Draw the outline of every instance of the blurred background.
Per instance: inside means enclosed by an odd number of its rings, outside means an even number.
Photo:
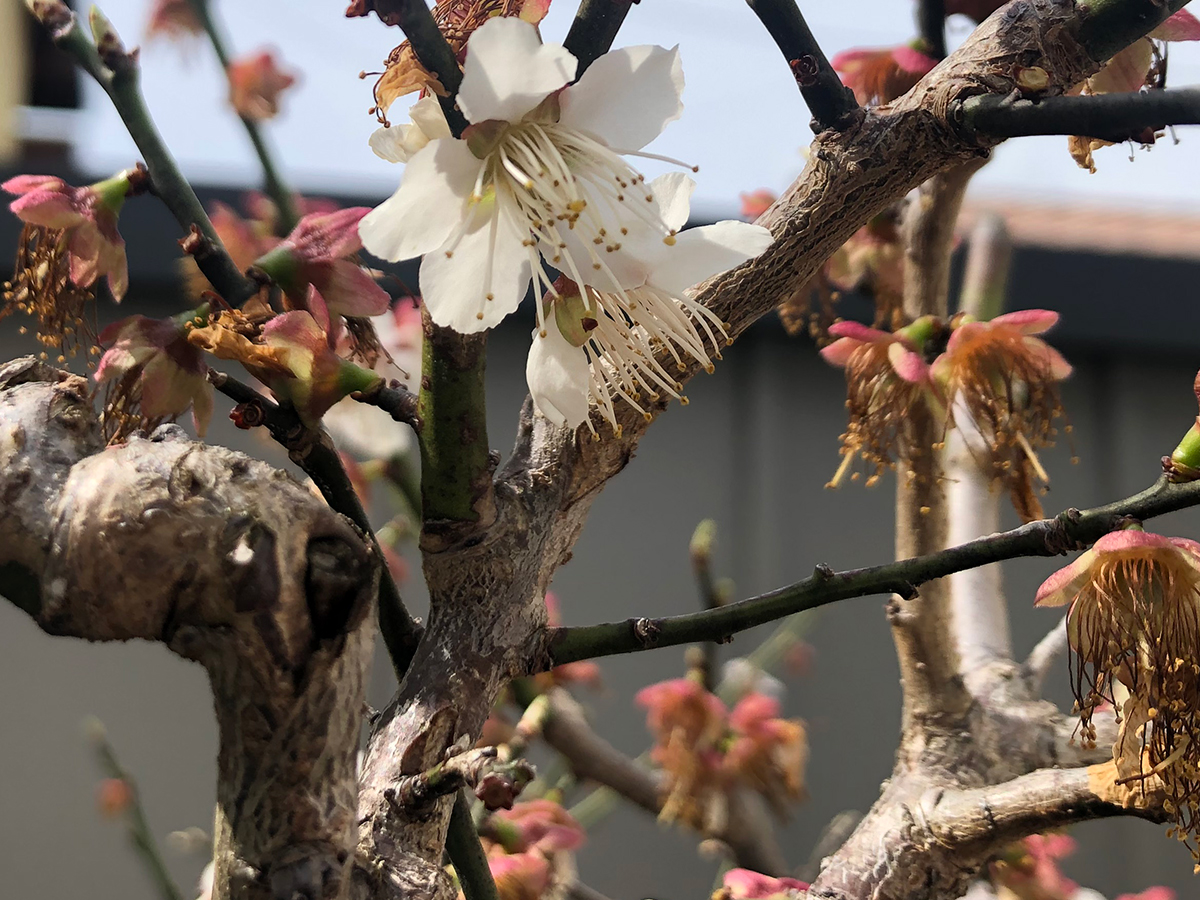
[[[1017,242],[1009,306],[1058,309],[1064,318],[1050,339],[1077,368],[1062,392],[1075,443],[1049,451],[1042,459],[1054,480],[1046,511],[1102,503],[1145,488],[1197,413],[1191,383],[1200,359],[1200,177],[1200,133],[1184,131],[1146,151],[1117,146],[1099,151],[1094,176],[1076,167],[1062,138],[1025,139],[1002,146],[972,184],[965,221],[987,210],[1003,213]],[[808,337],[790,338],[770,316],[731,347],[715,373],[689,384],[690,407],[670,410],[642,442],[635,461],[599,498],[575,554],[553,583],[567,624],[692,611],[700,604],[688,560],[688,538],[703,517],[718,523],[717,574],[733,578],[739,598],[798,580],[820,562],[839,568],[885,562],[892,554],[893,481],[826,491],[844,422],[842,374],[821,364]],[[155,645],[94,645],[49,638],[14,607],[0,602],[0,844],[1,896],[138,900],[155,894],[118,825],[96,812],[97,769],[79,727],[83,717],[95,713],[138,784],[155,834],[211,824],[216,734],[204,672]],[[802,167],[809,118],[783,59],[747,7],[719,0],[655,0],[634,7],[617,43],[680,44],[687,80],[685,115],[649,149],[701,165],[693,213],[700,219],[737,216],[739,192],[786,187]],[[295,189],[349,204],[374,205],[394,189],[399,171],[368,151],[372,78],[400,35],[373,19],[344,19],[339,0],[215,2],[236,54],[270,46],[300,79],[265,130]],[[868,808],[890,769],[899,726],[898,674],[880,597],[830,606],[807,621],[808,665],[786,673],[785,712],[806,720],[812,752],[806,801],[782,831],[781,842],[792,865],[806,866],[818,836],[836,814]],[[53,51],[16,0],[0,0],[0,176],[48,172],[82,185],[132,164],[138,154],[103,94]],[[165,137],[205,200],[237,203],[261,179],[241,126],[227,108],[223,76],[206,42],[149,42],[141,53],[147,101]],[[661,827],[648,814],[624,807],[592,828],[578,859],[582,880],[615,900],[707,897],[718,863],[697,855],[695,835]],[[1189,855],[1149,823],[1110,820],[1075,828],[1082,849],[1063,866],[1069,875],[1111,897],[1159,883],[1174,886],[1182,899],[1200,895]],[[164,316],[183,308],[176,225],[162,206],[146,198],[126,205],[120,224],[128,245],[132,289],[119,312]],[[634,756],[651,743],[632,695],[645,684],[683,674],[682,649],[602,660],[603,689],[581,694],[601,734]],[[826,51],[905,42],[914,34],[911,4],[900,0],[811,0],[800,4]],[[489,424],[493,447],[507,451],[524,394],[524,363],[533,318],[528,308],[502,325],[489,345]],[[1061,561],[1037,559],[1005,566],[1015,646],[1022,655],[1058,620],[1053,612],[1032,610],[1033,591]],[[209,439],[287,465],[278,448],[224,420],[229,404],[220,397]],[[149,0],[110,0],[102,7],[130,46],[143,40]],[[1200,83],[1200,51],[1180,44],[1171,53],[1171,84]],[[38,350],[10,318],[0,328],[0,360]],[[369,700],[381,708],[396,688],[390,667],[380,655]],[[562,39],[574,9],[557,0],[542,28],[548,40]],[[1164,533],[1200,537],[1200,511],[1154,523]],[[203,860],[167,851],[174,877],[190,889]],[[20,223],[1,212],[0,257],[8,267]],[[720,650],[724,659],[750,652],[765,634],[751,631]],[[414,612],[424,611],[423,587],[415,574],[401,588]],[[1065,659],[1050,680],[1054,699],[1068,705]],[[966,19],[950,20],[951,45],[970,31]]]

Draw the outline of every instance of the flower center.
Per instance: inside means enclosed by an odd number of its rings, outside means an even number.
[[[540,247],[552,263],[578,282],[595,284],[598,279],[615,290],[621,290],[620,279],[610,265],[611,255],[622,251],[622,239],[633,229],[649,229],[664,237],[669,236],[643,175],[605,144],[576,129],[548,121],[529,121],[505,127],[487,156],[473,195],[481,199],[492,189],[500,202],[510,202],[530,229],[529,248]],[[538,260],[533,269],[548,287],[550,282]]]

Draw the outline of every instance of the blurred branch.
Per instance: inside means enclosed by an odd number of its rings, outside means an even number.
[[[925,44],[925,51],[935,59],[940,60],[946,56],[945,25],[946,12],[944,0],[918,0],[917,9],[917,22],[920,35]]]
[[[1144,133],[1173,125],[1200,125],[1200,86],[1176,89],[1077,96],[1050,97],[1036,101],[991,95],[973,97],[963,102],[961,110],[962,121],[970,133],[998,138],[1037,135],[1076,135],[1119,143],[1126,140],[1139,140]]]
[[[723,605],[724,600],[712,573],[712,557],[716,536],[716,522],[710,519],[705,519],[697,526],[689,544],[689,553],[701,600],[704,609],[716,609]],[[712,640],[703,644],[703,675],[705,691],[713,691],[717,680],[718,658],[718,644]]]
[[[350,519],[375,548],[376,555],[382,560],[382,554],[366,513],[341,461],[326,434],[306,429],[292,408],[275,403],[252,388],[226,374],[210,370],[209,377],[215,388],[248,411],[247,422],[265,426],[275,440],[289,452],[289,458],[311,478],[332,509]],[[398,679],[402,680],[418,644],[423,629],[407,611],[391,573],[384,564],[380,575],[379,598],[379,625]]]
[[[98,719],[90,718],[85,722],[85,731],[92,745],[101,768],[109,778],[119,781],[127,791],[123,808],[117,810],[126,820],[128,836],[133,847],[143,862],[161,897],[165,900],[182,900],[182,895],[168,871],[148,823],[136,784],[130,775],[121,765],[102,725]]]
[[[1022,670],[1032,693],[1039,691],[1052,665],[1068,648],[1068,631],[1066,625],[1065,615],[1036,645],[1023,665]]]
[[[166,147],[146,107],[141,91],[137,54],[126,52],[108,23],[104,57],[84,32],[73,13],[62,14],[62,4],[35,4],[34,13],[49,32],[54,43],[72,57],[106,92],[144,159],[154,190],[186,232],[194,228],[207,239],[204,251],[194,254],[197,265],[208,280],[228,303],[236,305],[253,295],[259,286],[243,276],[223,246],[203,206]]]
[[[956,424],[946,437],[945,466],[948,519],[948,543],[957,544],[999,531],[1001,493],[993,487],[993,435],[983,433],[963,404],[957,404],[953,412]],[[1011,658],[1012,652],[1007,601],[1003,591],[1000,565],[995,563],[955,573],[950,579],[950,606],[952,630],[959,657],[959,669],[972,693],[978,693],[990,676],[985,667],[994,660]],[[1003,310],[1012,243],[1002,220],[995,215],[982,218],[971,233],[959,311],[983,320],[991,319]]]
[[[1054,518],[1038,520],[1008,531],[989,535],[941,551],[887,564],[839,572],[820,567],[809,579],[715,609],[665,618],[644,618],[587,626],[550,629],[546,667],[573,661],[707,640],[724,640],[741,631],[800,612],[852,597],[891,592],[911,596],[919,584],[983,564],[1021,557],[1059,555],[1090,544],[1129,518],[1143,520],[1200,504],[1200,482],[1173,485],[1164,478],[1151,487],[1129,498],[1083,512],[1071,508]]]
[[[421,425],[421,420],[418,414],[419,396],[401,388],[385,385],[381,382],[376,388],[365,392],[356,392],[350,395],[354,400],[378,407],[389,414],[394,421],[409,425],[419,433]]]
[[[830,129],[840,130],[860,109],[851,90],[843,85],[812,33],[794,0],[747,0],[748,5],[766,28],[785,58],[813,116],[812,128],[815,133]]]
[[[581,0],[578,10],[563,44],[566,49],[576,56],[578,63],[576,78],[580,77],[594,60],[609,50],[634,0]]]
[[[299,216],[294,195],[284,183],[257,121],[239,113],[239,117],[245,128],[262,167],[265,191],[279,211],[279,230],[281,235],[285,235],[293,229],[299,220]],[[228,78],[231,60],[223,38],[211,10],[211,0],[188,0],[208,36],[222,69]]]

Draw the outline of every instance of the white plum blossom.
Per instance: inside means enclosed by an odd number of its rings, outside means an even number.
[[[562,278],[538,307],[538,324],[527,363],[527,379],[536,410],[555,424],[575,427],[586,421],[589,398],[619,434],[614,398],[621,398],[647,417],[643,401],[656,402],[664,394],[686,402],[678,378],[664,367],[661,356],[673,361],[677,372],[685,371],[691,359],[712,372],[711,358],[727,340],[726,327],[713,312],[686,295],[687,288],[758,255],[771,244],[771,233],[761,226],[731,221],[680,231],[687,220],[694,181],[678,173],[658,177],[651,184],[656,212],[674,236],[644,249],[645,280],[634,288],[605,290],[575,285]]]
[[[539,287],[551,285],[541,257],[577,283],[613,292],[636,287],[646,282],[647,260],[672,234],[658,214],[651,188],[621,155],[656,156],[639,152],[681,113],[683,74],[677,50],[645,45],[613,51],[597,59],[574,85],[577,59],[559,44],[542,44],[535,26],[515,18],[493,18],[471,35],[457,102],[470,125],[460,140],[441,130],[432,106],[414,106],[414,125],[374,135],[371,146],[381,157],[408,161],[399,190],[360,222],[360,233],[366,250],[392,262],[424,255],[420,275],[423,298],[434,322],[468,334],[492,327],[516,309],[534,277]]]
[[[406,163],[432,140],[452,138],[451,132],[436,96],[428,93],[409,109],[410,124],[379,127],[369,138],[369,145],[374,153],[384,160],[395,163]]]

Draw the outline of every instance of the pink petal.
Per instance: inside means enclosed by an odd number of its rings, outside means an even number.
[[[1060,318],[1057,312],[1041,309],[1032,309],[1012,312],[998,316],[991,320],[991,324],[1013,326],[1025,334],[1034,335],[1042,333],[1048,330],[1056,324]]]
[[[829,328],[829,334],[835,337],[844,338],[851,338],[864,342],[883,342],[897,340],[896,335],[866,326],[854,321],[840,321],[832,324]]]
[[[903,45],[893,50],[892,55],[896,63],[903,71],[913,74],[924,75],[933,69],[937,64],[937,60],[907,45]]]
[[[0,189],[15,195],[23,195],[35,190],[43,189],[55,191],[61,191],[67,187],[66,183],[61,179],[53,176],[35,175],[18,175],[0,184]]]
[[[839,367],[845,367],[856,349],[863,346],[863,342],[852,338],[841,338],[824,347],[819,352],[822,358],[832,365]]]
[[[1064,605],[1074,600],[1089,576],[1089,570],[1096,560],[1099,550],[1096,546],[1082,554],[1074,561],[1047,578],[1038,589],[1035,598],[1035,607],[1055,607]]]
[[[867,49],[860,48],[842,51],[834,55],[830,61],[831,67],[839,72],[852,71],[861,65],[864,61],[879,55],[880,51],[876,49]]]
[[[1171,42],[1200,40],[1200,21],[1191,13],[1182,8],[1149,33],[1149,37],[1159,40]]]
[[[60,192],[36,190],[22,196],[10,204],[10,210],[25,223],[53,229],[69,228],[85,222],[87,218],[78,211],[68,195]]]
[[[213,396],[213,386],[206,380],[193,398],[192,416],[194,426],[199,437],[203,438],[211,421],[214,407]]]
[[[730,715],[730,725],[735,731],[748,732],[765,720],[779,717],[780,711],[780,704],[778,700],[763,694],[752,692],[743,697],[735,706]]]
[[[74,229],[71,235],[68,247],[69,251],[70,275],[72,281],[79,287],[91,287],[100,273],[101,238],[97,230],[87,224]]]
[[[1198,562],[1200,562],[1200,542],[1185,538],[1173,537],[1168,539],[1172,544],[1195,557]]]
[[[1041,345],[1037,350],[1048,370],[1051,379],[1058,381],[1065,379],[1072,374],[1073,368],[1058,351],[1038,340],[1037,343]],[[1033,341],[1038,339],[1027,339]]]
[[[390,296],[375,281],[367,271],[349,260],[337,260],[326,269],[323,278],[318,282],[320,290],[332,314],[353,317],[371,317],[381,315],[389,310]]]
[[[1155,533],[1132,529],[1126,529],[1108,533],[1096,541],[1091,551],[1099,553],[1121,552],[1135,550],[1169,550],[1175,547],[1170,538]]]
[[[907,349],[897,341],[888,348],[888,357],[893,369],[902,380],[915,384],[923,384],[929,381],[930,375],[930,367],[919,354],[914,351]]]
[[[278,343],[287,344],[313,352],[319,352],[325,345],[326,333],[320,327],[312,314],[306,311],[299,310],[284,313],[273,318],[263,327],[263,337],[270,343]]]
[[[309,261],[327,261],[347,256],[360,250],[362,246],[358,233],[358,222],[371,210],[367,207],[353,207],[330,213],[309,214],[302,219],[284,242],[294,245],[300,258]]]

